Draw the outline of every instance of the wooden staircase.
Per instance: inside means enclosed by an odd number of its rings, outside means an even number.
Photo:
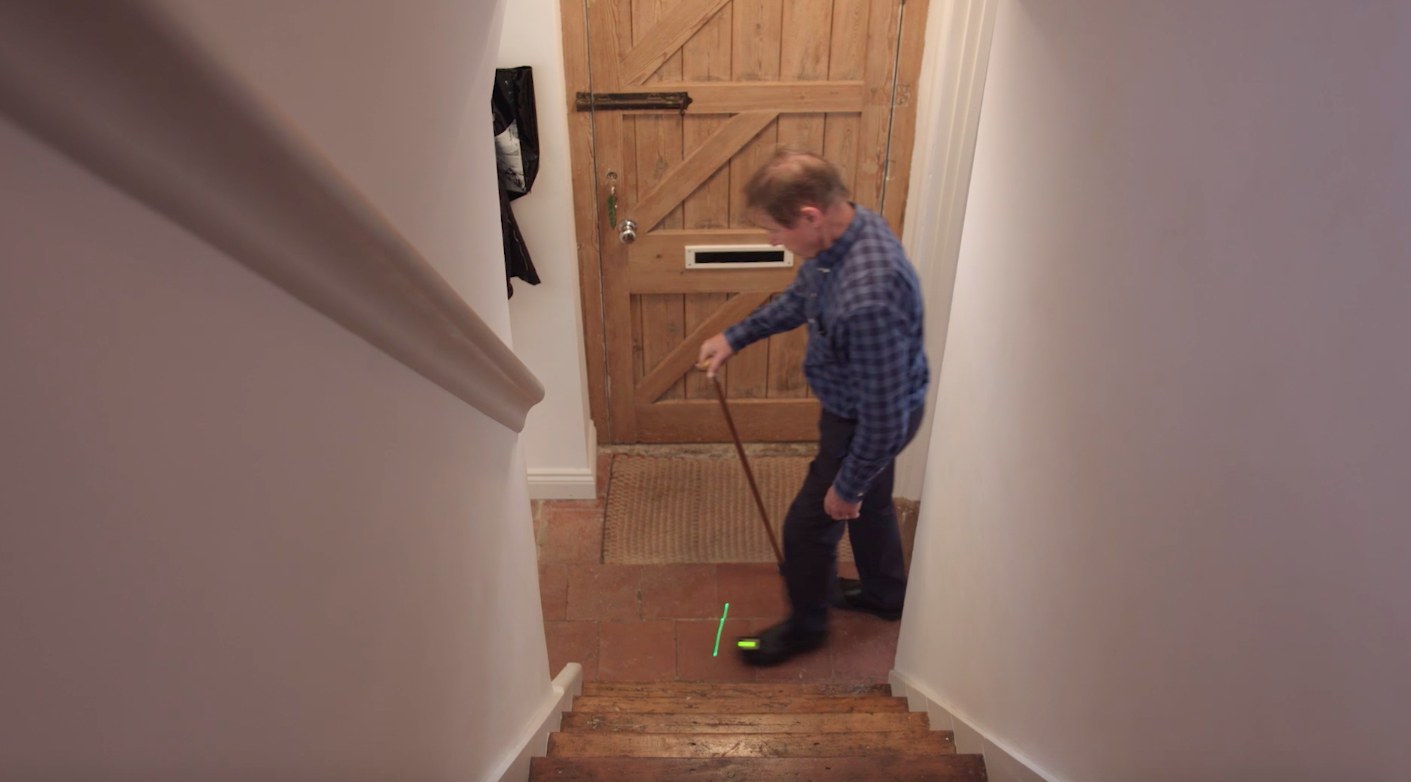
[[[925,713],[907,711],[904,699],[887,696],[885,687],[789,684],[719,684],[697,683],[637,684],[584,683],[583,693],[563,717],[561,730],[549,737],[547,757],[532,759],[531,780],[567,782],[766,780],[933,780],[943,782],[984,782],[986,775],[981,756],[956,754],[951,731],[930,731]]]

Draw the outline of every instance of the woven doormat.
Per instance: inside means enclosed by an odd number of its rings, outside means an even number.
[[[617,455],[612,459],[604,531],[604,562],[615,564],[652,564],[774,562],[775,558],[738,458]],[[776,535],[782,548],[781,527],[785,513],[806,476],[810,458],[801,456],[753,456],[749,460]],[[852,554],[845,535],[839,551],[840,559],[851,560]]]

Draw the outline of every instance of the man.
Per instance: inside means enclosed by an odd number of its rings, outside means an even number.
[[[785,578],[791,605],[791,617],[761,634],[759,649],[743,652],[748,663],[772,666],[824,643],[831,596],[841,608],[864,611],[892,620],[900,619],[906,581],[900,537],[892,497],[895,455],[913,438],[921,419],[929,372],[923,350],[923,316],[919,282],[898,240],[880,216],[851,202],[836,168],[820,156],[783,149],[750,178],[744,190],[750,219],[767,231],[770,242],[806,259],[789,288],[744,320],[702,343],[698,362],[712,376],[735,353],[757,340],[807,324],[809,336],[803,371],[821,406],[818,453],[784,521]],[[837,593],[836,552],[846,522],[860,578]]]

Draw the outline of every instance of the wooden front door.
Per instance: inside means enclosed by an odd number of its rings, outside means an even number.
[[[856,201],[885,215],[898,233],[908,179],[915,111],[912,101],[925,28],[926,0],[564,0],[562,12],[570,113],[576,208],[591,396],[600,439],[607,442],[716,442],[729,440],[710,381],[692,368],[700,341],[740,319],[791,282],[801,258],[791,267],[687,266],[686,247],[765,245],[764,233],[748,223],[740,190],[748,176],[783,144],[820,153],[840,167]],[[721,377],[743,439],[755,441],[809,440],[816,436],[817,403],[810,395],[800,369],[807,335],[800,329],[753,345],[732,358]],[[691,98],[687,108],[610,108],[607,101],[684,92]],[[638,226],[635,243],[620,241],[627,219]]]

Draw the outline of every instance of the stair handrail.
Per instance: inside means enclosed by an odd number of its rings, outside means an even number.
[[[503,425],[521,432],[528,410],[544,397],[542,384],[466,301],[356,188],[158,10],[141,0],[106,0],[102,3],[0,2],[0,113],[102,178],[213,245],[269,281]]]

